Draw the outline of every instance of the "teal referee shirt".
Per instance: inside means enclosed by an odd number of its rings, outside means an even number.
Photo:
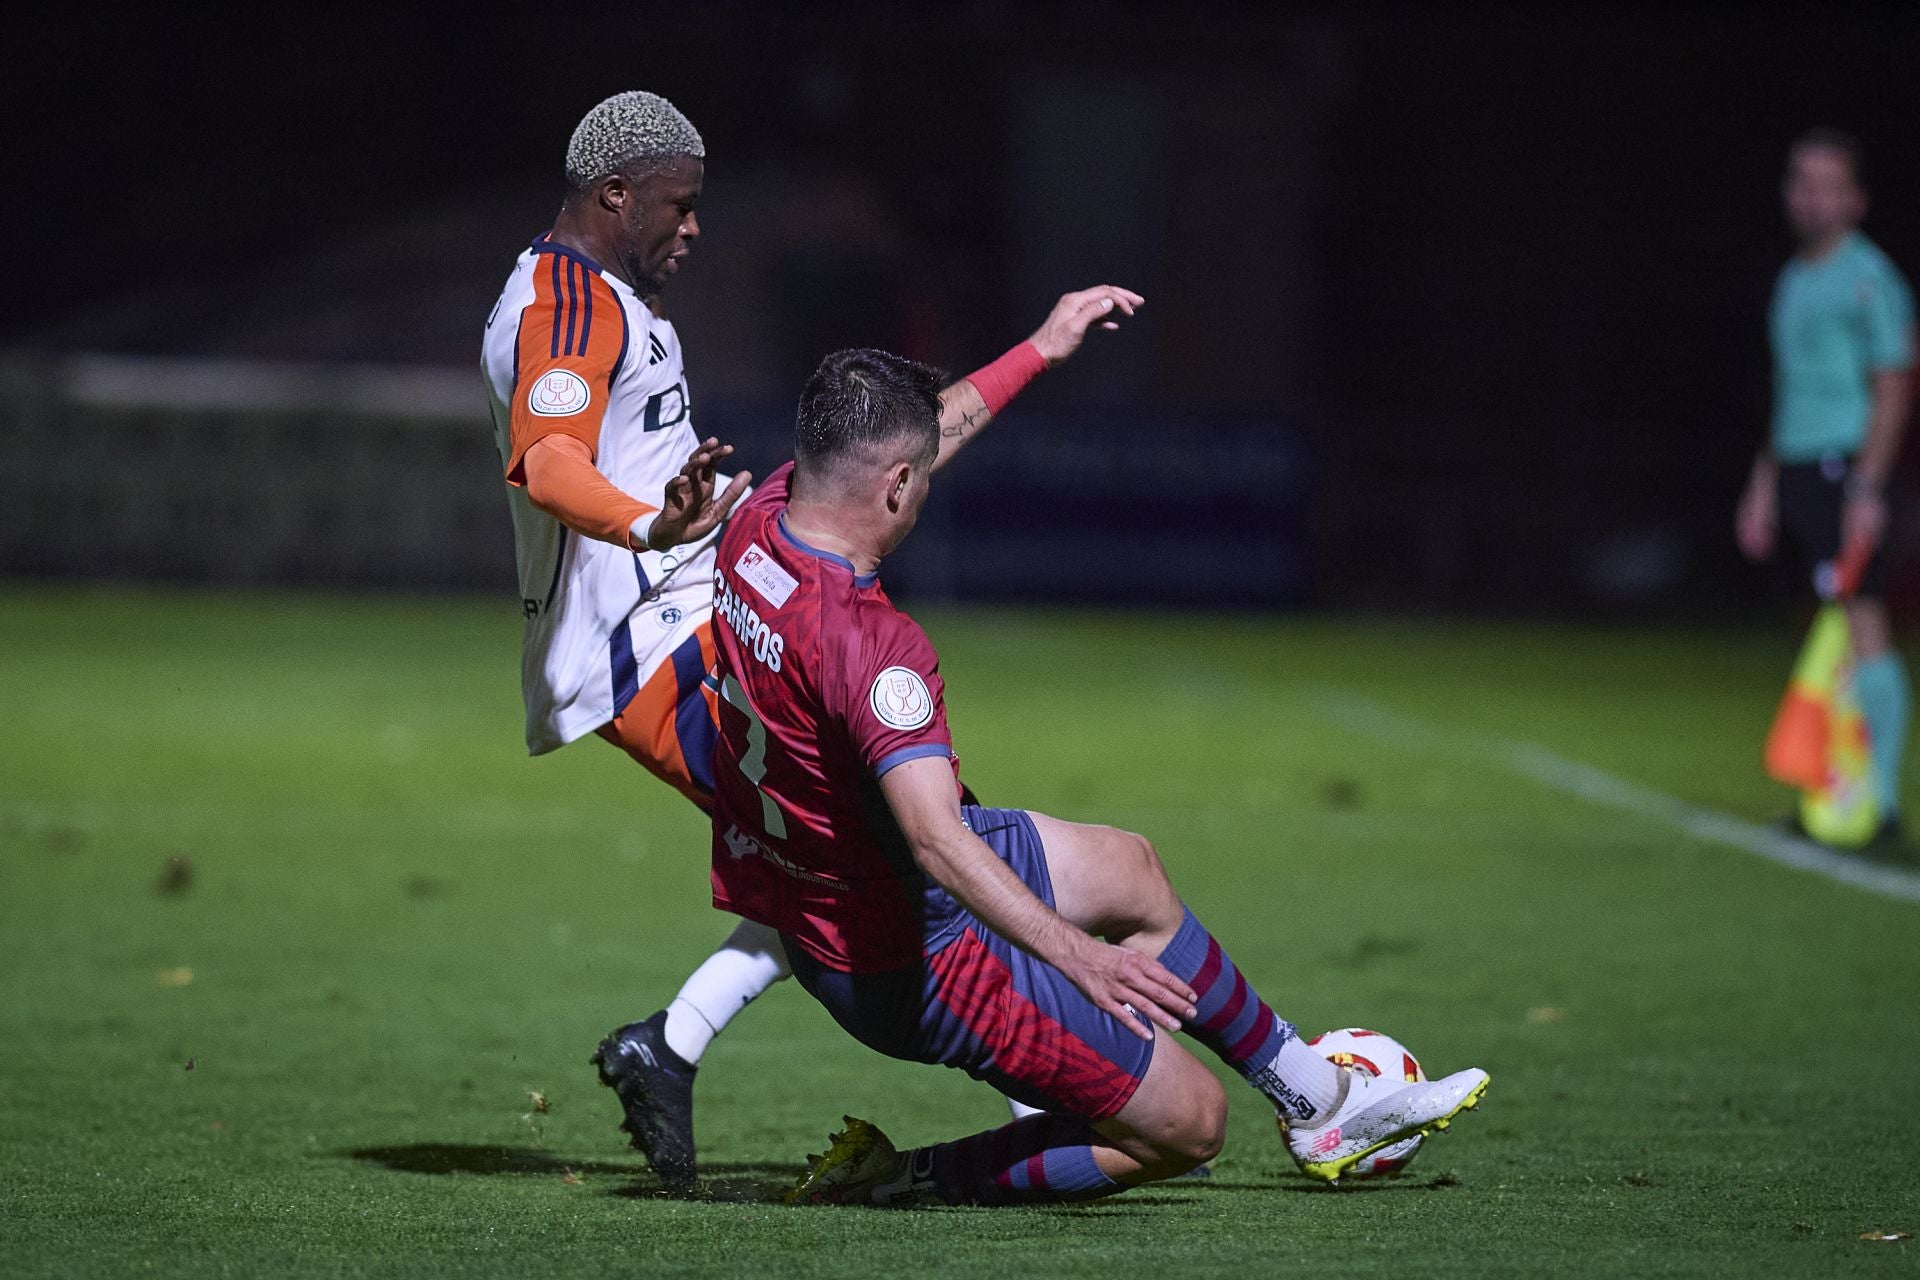
[[[1792,259],[1780,274],[1769,311],[1769,326],[1775,373],[1771,438],[1775,456],[1784,463],[1809,462],[1830,454],[1853,455],[1864,444],[1870,412],[1870,375],[1912,365],[1913,300],[1906,282],[1886,254],[1856,230],[1819,262]]]

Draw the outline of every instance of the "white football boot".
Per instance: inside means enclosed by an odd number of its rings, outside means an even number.
[[[1296,1163],[1308,1176],[1331,1183],[1369,1154],[1403,1139],[1447,1129],[1456,1114],[1476,1107],[1491,1081],[1486,1071],[1467,1069],[1434,1081],[1409,1083],[1342,1067],[1347,1092],[1326,1122],[1312,1130],[1290,1128],[1284,1116],[1279,1118],[1279,1128]]]

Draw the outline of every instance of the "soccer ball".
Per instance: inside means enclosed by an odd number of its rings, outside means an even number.
[[[1427,1079],[1418,1061],[1406,1047],[1386,1034],[1360,1028],[1347,1028],[1326,1032],[1308,1041],[1310,1046],[1336,1064],[1374,1076],[1409,1082],[1423,1082]],[[1410,1164],[1425,1140],[1417,1134],[1365,1156],[1343,1175],[1343,1180],[1360,1181],[1396,1176]]]

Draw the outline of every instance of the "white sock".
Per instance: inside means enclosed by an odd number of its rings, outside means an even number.
[[[1042,1114],[1042,1109],[1029,1106],[1009,1096],[1006,1100],[1015,1121],[1035,1115]]]
[[[1310,1046],[1298,1034],[1288,1036],[1268,1068],[1253,1079],[1258,1088],[1264,1077],[1276,1080],[1291,1097],[1277,1096],[1278,1090],[1265,1090],[1278,1106],[1288,1111],[1289,1125],[1304,1130],[1317,1128],[1331,1117],[1345,1096],[1341,1069]],[[1299,1104],[1302,1100],[1313,1108],[1313,1115],[1301,1117]]]
[[[773,984],[791,974],[778,933],[765,925],[743,920],[719,949],[691,974],[668,1008],[664,1032],[668,1047],[688,1063],[696,1065],[715,1036],[738,1012]]]

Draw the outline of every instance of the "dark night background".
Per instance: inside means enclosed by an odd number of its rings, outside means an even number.
[[[700,245],[667,298],[684,337],[700,429],[737,440],[757,470],[778,460],[787,407],[817,356],[838,345],[884,344],[964,373],[1032,329],[1058,292],[1107,279],[1145,292],[1149,312],[1038,385],[946,488],[900,572],[911,593],[1683,616],[1774,609],[1784,584],[1740,563],[1731,546],[1731,509],[1766,416],[1765,300],[1790,246],[1776,192],[1786,141],[1816,123],[1855,131],[1868,146],[1872,235],[1910,275],[1920,267],[1920,7],[1241,7],[961,3],[938,6],[573,5],[565,16],[437,4],[387,12],[270,8],[241,25],[187,12],[26,18],[4,85],[16,257],[0,332],[0,366],[13,408],[1,447],[20,492],[0,527],[0,573],[511,589],[511,550],[476,371],[478,330],[514,256],[557,206],[561,153],[578,116],[612,91],[661,91],[697,123],[710,152]],[[250,411],[102,395],[74,357],[105,354],[451,369],[472,384],[423,420],[307,405]],[[244,541],[244,557],[192,551]]]

